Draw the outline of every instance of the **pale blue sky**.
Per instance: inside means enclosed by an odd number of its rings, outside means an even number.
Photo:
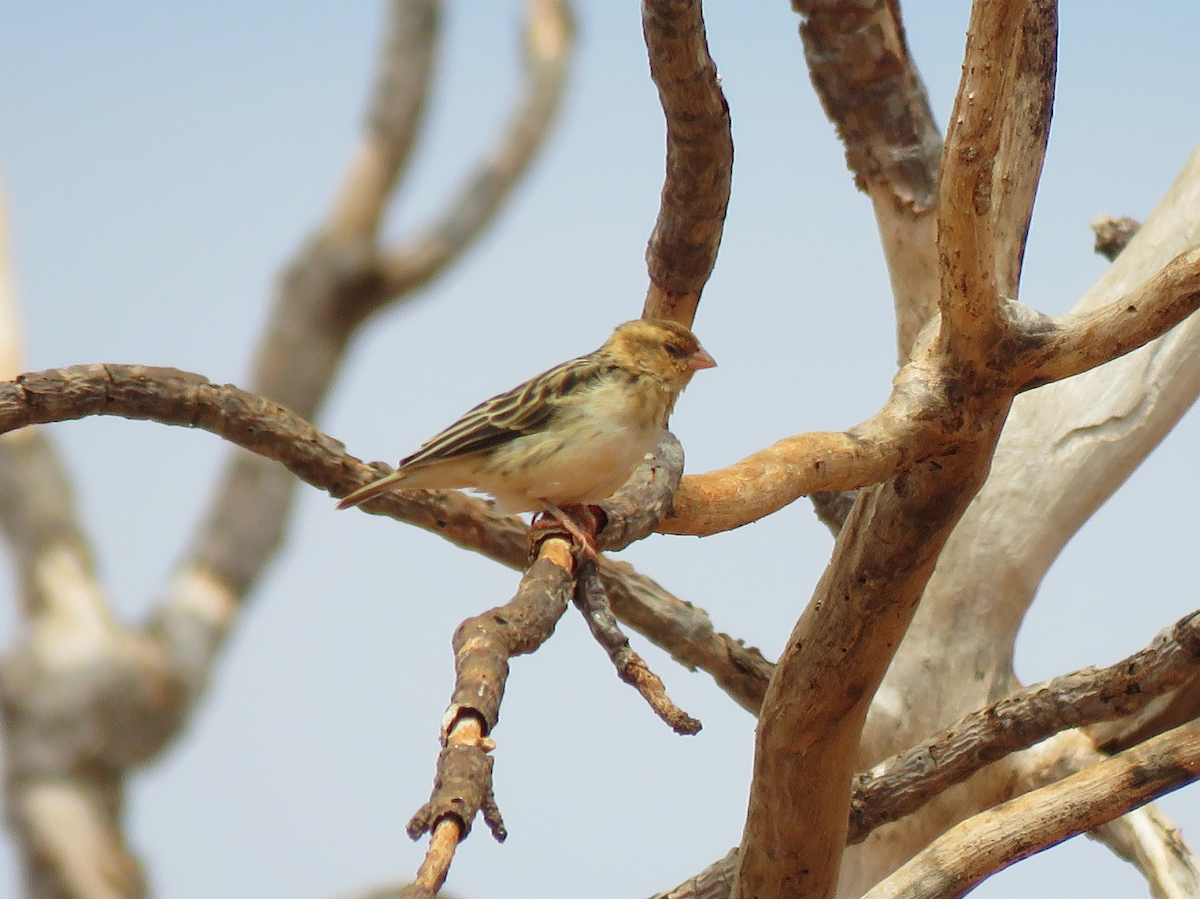
[[[185,4],[46,2],[0,6],[0,148],[31,369],[95,361],[163,363],[239,384],[277,268],[324,211],[355,141],[382,11],[375,0]],[[360,514],[334,514],[331,500],[305,488],[287,550],[260,587],[185,738],[134,782],[129,825],[160,899],[327,898],[415,872],[424,845],[410,845],[402,826],[428,793],[451,676],[450,635],[459,621],[512,595],[517,575],[413,530]],[[646,282],[643,255],[662,181],[663,122],[646,68],[636,2],[581,5],[580,49],[561,127],[493,232],[416,303],[375,323],[356,346],[320,424],[362,457],[394,460],[476,401],[602,341],[615,323],[638,315]],[[854,190],[835,137],[810,89],[789,4],[709,3],[709,39],[731,105],[737,158],[725,243],[695,326],[721,367],[696,378],[674,421],[694,472],[724,465],[790,432],[848,427],[871,414],[889,391],[894,355],[887,281],[867,201]],[[450,884],[461,899],[554,896],[571,877],[578,899],[634,899],[678,883],[739,840],[754,722],[710,684],[637,641],[676,699],[706,725],[697,738],[674,737],[619,680],[571,613],[546,648],[516,662],[497,737],[496,790],[512,836],[502,848],[477,829],[456,860]],[[1194,46],[1200,6],[1074,0],[1063,4],[1058,104],[1021,297],[1049,313],[1067,309],[1101,271],[1086,224],[1098,211],[1145,216],[1200,138]],[[1027,681],[1122,657],[1197,603],[1195,424],[1190,418],[1067,549],[1033,609],[1017,655]],[[115,607],[135,619],[165,581],[201,508],[224,447],[213,436],[141,423],[95,420],[56,426]],[[831,541],[803,502],[757,525],[706,541],[658,537],[625,553],[645,571],[710,612],[718,626],[775,656],[826,561]],[[436,208],[504,115],[516,84],[519,3],[452,2],[429,131],[388,229],[395,235]],[[1080,841],[1019,866],[979,891],[983,896],[1144,895],[1139,877],[1097,845]],[[960,69],[967,4],[907,3],[908,32],[940,121],[946,121]],[[1200,827],[1193,791],[1165,803],[1194,840]],[[14,891],[11,858],[0,849],[0,896]],[[12,632],[12,610],[2,608],[0,639]]]

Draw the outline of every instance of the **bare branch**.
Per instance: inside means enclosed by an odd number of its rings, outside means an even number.
[[[1055,320],[1043,333],[1031,335],[1036,346],[1029,353],[1031,375],[1028,386],[1033,387],[1075,375],[1124,355],[1159,337],[1192,314],[1200,305],[1200,247],[1180,254],[1147,281],[1123,298],[1097,309],[1072,313]]]
[[[786,438],[729,467],[700,475],[685,475],[675,495],[675,517],[666,519],[659,526],[660,532],[703,536],[740,527],[781,509],[801,496],[817,491],[849,490],[880,483],[909,468],[916,459],[936,454],[945,447],[935,411],[946,399],[938,392],[940,356],[929,341],[895,378],[892,393],[882,410],[867,421],[846,432],[815,432]]]
[[[939,291],[934,211],[942,141],[923,82],[910,55],[898,4],[869,0],[836,3],[825,0],[793,0],[793,8],[806,18],[799,30],[814,88],[845,145],[847,162],[858,186],[871,196],[889,272],[897,315],[897,334],[901,363],[906,359],[920,329],[936,310]]]
[[[964,442],[958,454],[918,465],[897,480],[862,492],[839,538],[827,571],[792,633],[769,686],[759,720],[750,803],[739,862],[738,892],[764,899],[798,895],[832,897],[847,833],[850,781],[860,729],[872,697],[913,614],[945,540],[984,478],[1001,421],[993,419],[980,444]]]
[[[414,815],[407,828],[412,839],[432,831],[429,849],[413,883],[400,894],[408,899],[433,899],[444,881],[458,844],[469,832],[476,814],[482,811],[497,841],[507,837],[493,794],[491,750],[496,746],[489,736],[497,722],[512,657],[533,652],[551,636],[570,599],[574,583],[574,563],[569,542],[553,538],[541,542],[538,559],[528,568],[512,601],[463,622],[454,635],[456,685],[443,722],[443,750],[439,757],[432,798]]]
[[[744,526],[782,509],[802,496],[818,491],[840,491],[878,484],[902,470],[912,460],[911,450],[921,445],[923,435],[915,423],[904,431],[887,427],[891,417],[883,413],[848,432],[813,432],[786,438],[726,468],[700,475],[685,475],[675,496],[675,517],[664,519],[658,527],[661,533],[706,536]]]
[[[573,586],[573,563],[567,542],[550,538],[542,544],[538,561],[528,569],[515,597],[507,604],[464,622],[455,633],[456,684],[451,704],[446,713],[444,730],[448,731],[454,721],[467,714],[482,721],[485,736],[490,734],[496,724],[507,677],[509,658],[535,651],[550,636],[569,603]]]
[[[1002,300],[1016,298],[1026,238],[1048,134],[1053,101],[1057,34],[1057,8],[1053,0],[1026,0],[1022,2],[976,1],[973,6],[962,77],[947,136],[938,201],[938,241],[941,281],[942,326],[949,340],[960,345],[955,354],[978,371],[985,356],[980,347],[990,345],[1003,333]]]
[[[1017,687],[1011,665],[1013,640],[1045,574],[1065,543],[1158,444],[1194,400],[1200,387],[1200,318],[1193,316],[1155,344],[1077,376],[1016,397],[987,481],[943,551],[912,626],[889,670],[860,740],[860,769],[907,749]],[[858,896],[919,851],[967,809],[983,810],[1008,795],[1012,771],[1004,762],[976,776],[948,795],[846,852],[840,889]],[[1098,308],[1122,299],[1179,254],[1200,244],[1200,153],[1199,149],[1134,239],[1076,308]],[[940,690],[936,704],[925,699],[938,684],[955,684],[954,690]],[[1045,465],[1030,467],[1029,459],[1045,460]]]
[[[642,317],[670,319],[691,326],[704,285],[715,265],[730,194],[733,154],[729,109],[719,84],[716,66],[709,55],[700,0],[642,0],[643,28],[652,74],[667,121],[666,175],[658,218],[648,244],[646,256],[650,282]]]
[[[1035,790],[958,824],[865,895],[864,899],[950,899],[964,895],[982,880],[1013,863],[1113,819],[1200,776],[1200,722],[1193,722],[1172,730],[1044,788]]]
[[[643,659],[630,647],[628,639],[619,629],[606,596],[603,582],[594,566],[589,564],[584,567],[578,578],[573,600],[582,613],[593,636],[608,654],[622,680],[634,687],[647,702],[655,713],[677,733],[683,735],[693,735],[701,730],[701,723],[678,708],[667,695],[663,683],[649,668]]]
[[[1200,661],[1200,611],[1161,632],[1148,647],[1102,670],[1087,669],[1027,687],[986,708],[976,711],[925,741],[855,777],[848,843],[861,842],[877,827],[912,813],[938,794],[1000,758],[1029,747],[1060,731],[1131,715],[1193,676]]]
[[[330,231],[340,240],[373,241],[378,233],[382,216],[400,175],[404,171],[424,116],[440,23],[441,0],[390,0],[385,45],[379,58],[365,131],[359,148],[345,176],[329,220]]]
[[[598,548],[608,551],[618,551],[652,534],[662,519],[673,514],[673,498],[681,479],[684,466],[684,452],[682,446],[672,433],[663,429],[655,447],[621,491],[598,506],[603,520],[598,536]]]
[[[573,46],[574,24],[568,0],[529,0],[525,39],[525,81],[520,98],[505,128],[437,220],[382,254],[382,295],[393,296],[410,293],[436,277],[480,235],[503,205],[544,143],[562,97]]]
[[[1193,899],[1200,891],[1200,872],[1195,855],[1180,834],[1152,802],[1089,831],[1087,835],[1108,847],[1118,856],[1134,865],[1146,878],[1152,895],[1159,899]],[[1068,776],[1084,771],[1107,758],[1083,731],[1065,731],[1014,757],[1008,776],[1013,780],[1011,795],[1020,795],[1059,781]]]
[[[673,596],[649,578],[639,573],[627,563],[602,559],[601,572],[609,602],[618,618],[668,652],[678,662],[691,670],[700,669],[709,673],[720,687],[747,711],[757,715],[774,666],[755,647],[746,647],[742,641],[716,631],[706,611]]]
[[[456,719],[445,736],[445,745],[439,756],[432,798],[413,816],[406,829],[414,841],[427,832],[431,833],[429,847],[413,881],[399,892],[401,899],[433,899],[444,883],[457,848],[469,832],[475,816],[482,811],[497,841],[503,841],[507,835],[495,803],[492,784],[493,760],[489,754],[495,747],[494,741],[483,735],[481,720],[468,715]]]

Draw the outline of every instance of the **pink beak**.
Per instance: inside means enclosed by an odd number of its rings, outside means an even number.
[[[704,369],[712,368],[717,366],[716,361],[708,351],[701,347],[688,359],[688,368],[693,371],[698,371]]]

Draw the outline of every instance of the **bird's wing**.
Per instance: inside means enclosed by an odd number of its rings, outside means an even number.
[[[560,408],[563,399],[589,386],[599,377],[606,365],[592,354],[563,363],[508,391],[485,401],[466,413],[456,422],[423,444],[420,449],[400,462],[400,468],[421,466],[439,461],[485,452],[545,427]]]

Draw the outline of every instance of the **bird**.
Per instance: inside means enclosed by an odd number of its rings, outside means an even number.
[[[697,371],[717,366],[689,328],[668,319],[639,319],[620,324],[598,350],[560,364],[506,392],[482,402],[399,462],[396,470],[348,494],[336,508],[348,509],[395,489],[470,488],[491,496],[499,513],[544,512],[558,521],[591,558],[596,556],[594,541],[564,509],[599,503],[618,491],[637,469],[667,423],[677,399]]]

